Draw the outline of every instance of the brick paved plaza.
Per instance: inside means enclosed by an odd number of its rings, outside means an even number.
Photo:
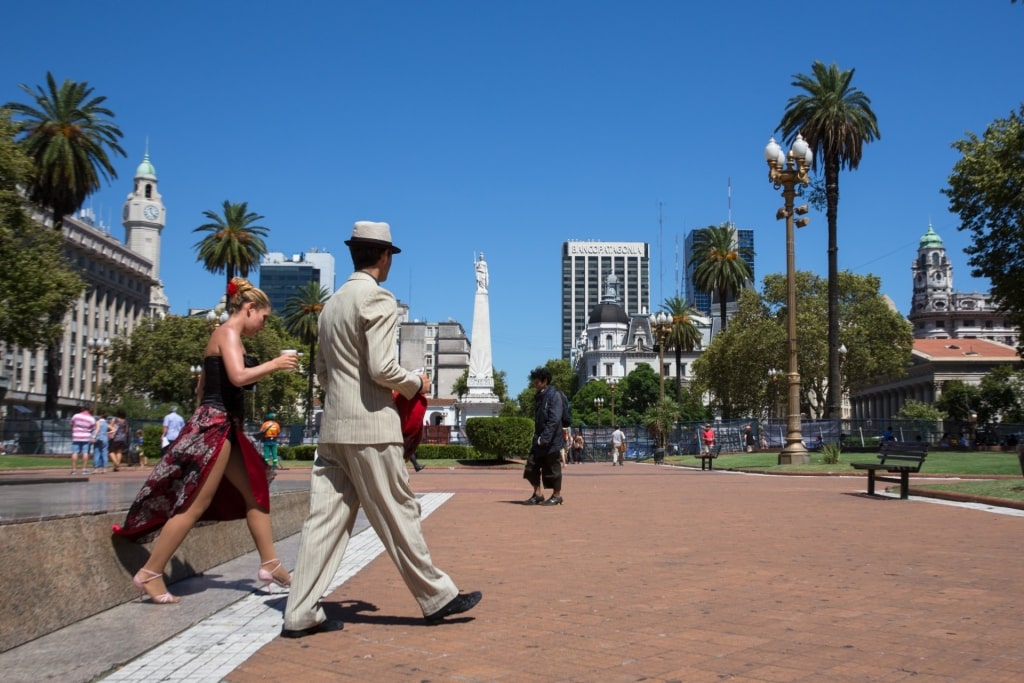
[[[415,604],[386,555],[377,558],[328,598],[328,614],[346,620],[345,630],[296,640],[274,639],[234,671],[228,681],[722,681],[1024,681],[1023,626],[1019,607],[1024,593],[1024,573],[1018,543],[1024,529],[1024,518],[916,500],[869,499],[863,495],[864,477],[757,476],[630,464],[623,468],[592,464],[568,467],[562,508],[527,507],[517,503],[530,493],[518,470],[428,470],[412,476],[415,490],[456,493],[423,523],[435,561],[465,590],[482,589],[484,601],[464,618],[436,627],[423,627]]]

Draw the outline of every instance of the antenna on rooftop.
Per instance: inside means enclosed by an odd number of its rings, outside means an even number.
[[[658,260],[659,266],[659,298],[663,299],[663,256],[664,252],[663,245],[662,203],[659,200],[658,205],[659,213],[658,217],[659,229],[659,256]]]

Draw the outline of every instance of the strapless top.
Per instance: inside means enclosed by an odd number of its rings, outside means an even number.
[[[244,413],[244,406],[243,389],[232,384],[229,379],[221,356],[206,356],[204,360],[205,380],[203,394],[202,405],[208,405],[225,411],[233,416],[242,417]]]

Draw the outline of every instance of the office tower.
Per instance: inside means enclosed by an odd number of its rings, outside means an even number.
[[[283,252],[271,252],[265,255],[260,265],[260,287],[267,295],[274,310],[279,314],[283,313],[290,298],[294,296],[300,288],[310,282],[316,282],[330,293],[335,291],[334,257],[329,253],[313,249],[308,252],[287,257]]]
[[[627,314],[642,314],[650,311],[650,249],[646,242],[638,242],[566,241],[562,248],[562,359],[574,360],[573,351],[586,327],[591,310],[602,301],[603,288],[607,286],[607,278],[613,274],[618,278],[618,294],[621,305]]]

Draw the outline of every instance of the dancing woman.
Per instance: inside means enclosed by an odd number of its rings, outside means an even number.
[[[176,440],[171,444],[141,489],[129,511],[124,526],[114,526],[114,533],[130,539],[141,539],[161,530],[147,562],[132,579],[135,586],[155,603],[176,603],[180,599],[167,591],[162,574],[166,566],[195,523],[245,518],[260,557],[258,579],[265,585],[290,586],[290,576],[276,556],[269,514],[269,487],[263,459],[243,431],[243,388],[278,370],[293,370],[297,362],[296,355],[282,355],[257,366],[245,356],[241,336],[251,337],[260,331],[271,311],[268,296],[245,279],[236,276],[227,286],[229,319],[212,332],[204,352],[203,367],[197,391],[200,404]]]

